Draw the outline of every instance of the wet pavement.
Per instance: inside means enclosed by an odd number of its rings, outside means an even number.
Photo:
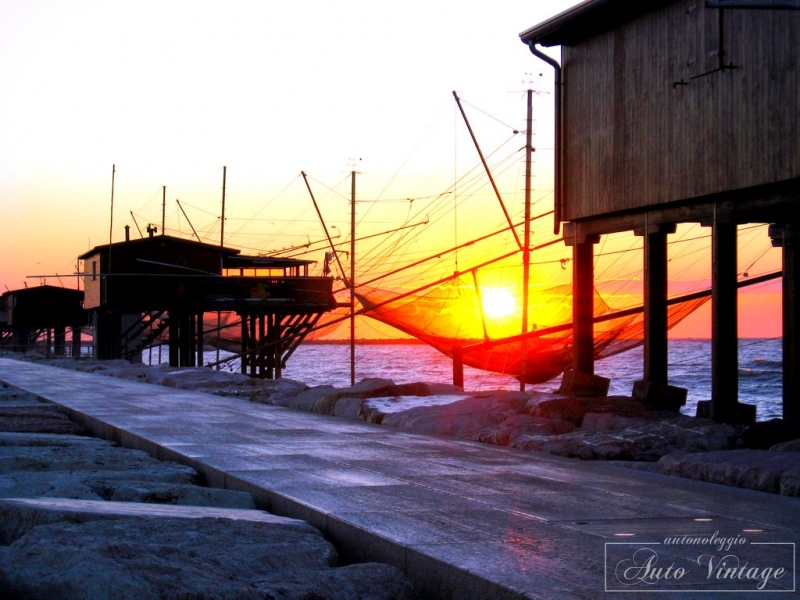
[[[477,443],[419,435],[381,426],[228,398],[0,358],[0,380],[64,407],[71,418],[89,428],[93,434],[198,469],[209,485],[251,492],[260,507],[280,515],[304,519],[320,529],[336,546],[344,561],[380,561],[399,567],[412,580],[421,599],[536,598],[598,598],[606,592],[659,592],[658,598],[713,598],[725,590],[725,598],[785,596],[795,589],[795,544],[800,541],[800,499],[659,475],[598,462],[584,462]]]

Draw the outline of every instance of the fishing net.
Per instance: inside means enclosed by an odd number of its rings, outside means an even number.
[[[545,382],[561,374],[572,362],[572,290],[570,285],[561,285],[532,294],[529,302],[528,333],[521,334],[521,318],[517,315],[491,316],[483,305],[479,288],[459,276],[419,294],[402,295],[378,288],[360,289],[356,296],[369,316],[423,341],[450,357],[457,351],[461,351],[464,364],[477,368],[523,378],[529,383]],[[596,358],[604,358],[640,345],[643,341],[643,312],[620,311],[619,317],[595,290],[594,297],[594,341]],[[668,328],[672,327],[709,299],[704,297],[671,305],[668,310]]]

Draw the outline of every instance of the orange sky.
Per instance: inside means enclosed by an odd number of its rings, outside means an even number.
[[[363,268],[375,272],[440,251],[505,225],[504,217],[480,169],[468,177],[478,160],[450,93],[458,89],[515,221],[522,217],[521,135],[512,132],[524,129],[524,88],[535,89],[534,215],[552,207],[552,71],[520,44],[517,33],[575,4],[577,0],[538,3],[524,0],[470,1],[380,3],[362,0],[273,3],[249,0],[226,3],[143,0],[137,3],[40,0],[4,0],[0,5],[0,243],[0,283],[10,290],[43,282],[74,286],[75,256],[109,240],[111,165],[116,164],[113,240],[123,240],[123,225],[142,228],[161,221],[162,186],[167,186],[167,233],[189,236],[194,225],[203,241],[219,242],[222,165],[228,165],[226,243],[252,253],[270,251],[323,238],[299,171],[307,171],[329,227],[343,242],[349,230],[349,171],[357,169],[359,236],[425,222],[425,236],[397,235],[384,247],[376,240],[359,246]],[[740,294],[740,336],[780,336],[779,282]],[[633,251],[630,265],[620,264],[613,251],[631,247],[631,239],[610,239],[597,248],[600,277],[636,282],[641,268],[641,254]],[[560,245],[535,254],[534,279],[548,285],[566,281],[570,250]],[[707,275],[709,258],[700,251],[679,256],[671,267],[676,289]],[[424,277],[439,277],[482,261],[489,251],[476,247],[425,265]],[[681,337],[708,337],[708,307],[704,307],[672,333]],[[757,261],[753,274],[779,266],[779,251],[773,250]],[[535,222],[534,244],[551,234],[551,220]],[[491,253],[510,250],[513,241],[506,237],[491,244]],[[487,270],[487,286],[507,286],[497,271]],[[382,335],[374,324],[359,325],[362,338]],[[760,255],[763,240],[741,249],[747,258]],[[304,257],[322,262],[324,246]],[[179,198],[192,224],[178,210]],[[634,293],[621,282],[619,294]],[[413,286],[414,277],[394,282]]]

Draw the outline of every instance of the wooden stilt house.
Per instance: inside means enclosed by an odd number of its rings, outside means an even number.
[[[644,296],[645,306],[644,393],[667,389],[667,237],[679,223],[700,223],[712,229],[712,398],[700,408],[719,422],[749,422],[755,419],[755,408],[738,402],[737,311],[737,226],[747,223],[769,223],[773,244],[783,249],[783,409],[785,420],[800,421],[800,321],[798,317],[798,232],[800,217],[800,4],[793,0],[651,0],[643,3],[624,0],[589,0],[519,34],[535,55],[556,69],[556,228],[562,226],[574,260],[574,370],[594,374],[592,300],[593,246],[603,235],[630,230],[644,237]],[[544,53],[540,47],[561,46],[561,64]]]
[[[138,360],[143,349],[163,337],[168,339],[170,365],[193,366],[203,363],[206,313],[225,311],[236,314],[241,321],[240,351],[243,372],[260,377],[279,377],[287,359],[322,315],[336,306],[332,291],[333,278],[309,276],[309,261],[243,255],[237,250],[165,235],[153,236],[96,247],[81,256],[86,294],[85,308],[91,311],[95,334],[96,355],[101,359],[124,358]]]

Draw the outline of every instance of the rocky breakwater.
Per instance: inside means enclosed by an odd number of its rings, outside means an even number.
[[[779,441],[792,438],[797,433],[783,429],[780,435],[760,434],[769,425],[735,426],[667,411],[653,410],[640,401],[622,396],[594,398],[532,392],[528,393],[500,391],[467,394],[453,386],[418,383],[397,385],[390,380],[366,379],[351,388],[324,386],[305,388],[292,385],[270,391],[263,387],[251,400],[343,417],[353,418],[420,433],[465,439],[579,459],[616,461],[623,466],[785,495],[800,496],[800,445],[798,441],[765,446],[764,438]]]
[[[366,379],[351,388],[336,388],[329,386],[261,391],[251,396],[251,400],[303,410],[358,419],[425,434],[446,436],[581,459],[654,462],[672,451],[707,451],[735,448],[744,428],[726,425],[669,412],[653,410],[642,403],[624,396],[590,398],[535,392],[488,391],[468,394],[450,385],[416,383],[400,385],[386,379]]]
[[[419,433],[447,436],[579,459],[616,461],[618,465],[786,495],[800,496],[800,446],[786,442],[800,437],[800,432],[777,423],[757,423],[754,427],[734,426],[671,412],[652,410],[643,403],[626,396],[591,398],[553,393],[497,391],[466,393],[460,388],[445,384],[414,383],[398,384],[388,379],[364,379],[353,387],[339,388],[329,385],[311,387],[291,379],[257,380],[238,374],[215,371],[206,368],[178,369],[166,366],[150,367],[119,361],[104,362],[63,360],[50,363],[70,368],[216,394],[390,426]]]
[[[391,566],[373,563],[337,566],[337,553],[320,532],[303,521],[279,517],[257,509],[249,493],[203,487],[195,470],[175,463],[157,461],[145,453],[116,447],[111,443],[88,436],[55,407],[20,391],[0,387],[0,598],[34,600],[192,598],[207,600],[229,598],[407,599],[414,596],[410,585],[401,573]]]

